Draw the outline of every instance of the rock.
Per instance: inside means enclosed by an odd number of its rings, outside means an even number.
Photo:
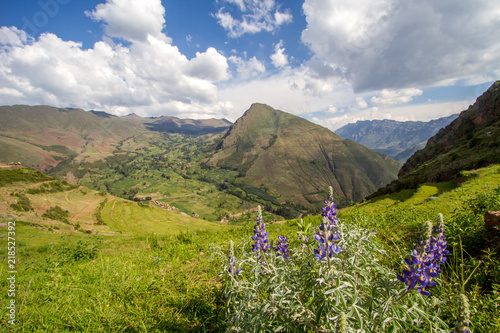
[[[499,233],[500,225],[500,211],[487,211],[484,216],[484,221],[486,229],[494,236],[498,234]]]

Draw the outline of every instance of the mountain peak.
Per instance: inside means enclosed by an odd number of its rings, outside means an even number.
[[[209,162],[213,165],[239,171],[241,181],[246,184],[250,192],[262,192],[265,187],[269,193],[280,193],[272,200],[288,201],[309,209],[312,205],[321,204],[327,193],[328,186],[332,186],[336,193],[336,202],[341,205],[353,200],[360,200],[366,195],[395,178],[400,165],[386,156],[373,151],[349,140],[345,140],[327,129],[302,118],[261,103],[254,103],[230,128],[219,145],[217,151]]]

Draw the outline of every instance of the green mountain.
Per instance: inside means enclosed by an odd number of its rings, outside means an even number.
[[[419,184],[427,182],[440,182],[460,177],[462,171],[475,169],[500,162],[500,81],[497,81],[466,110],[460,113],[459,117],[428,140],[427,144],[424,149],[416,152],[403,166],[398,175],[398,179],[374,195],[392,192],[407,188],[415,188]]]
[[[336,130],[335,133],[346,139],[349,139],[382,153],[402,163],[403,163],[415,152],[425,147],[427,140],[438,132],[442,128],[446,126],[458,117],[458,113],[450,116],[437,119],[426,122],[420,121],[409,121],[381,120],[359,121],[355,123],[348,124]]]
[[[100,160],[113,154],[120,142],[128,138],[146,134],[152,131],[159,132],[194,134],[217,133],[226,130],[230,124],[227,120],[208,119],[204,120],[179,119],[174,117],[144,118],[134,115],[119,117],[111,115],[101,111],[86,111],[78,109],[41,106],[13,105],[15,106],[0,106],[0,162],[21,162],[24,166],[34,167],[40,170],[49,170],[62,161],[68,159],[79,162]]]
[[[344,139],[327,129],[304,119],[262,104],[253,104],[250,109],[232,125],[219,144],[216,152],[209,162],[212,166],[239,171],[237,183],[248,192],[266,192],[273,202],[290,202],[301,207],[309,207],[322,203],[325,197],[325,191],[329,185],[333,187],[337,202],[342,205],[352,200],[357,201],[395,178],[400,164],[384,155],[354,142]]]

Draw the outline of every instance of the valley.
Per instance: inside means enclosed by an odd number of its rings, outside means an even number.
[[[414,154],[396,180],[376,192],[377,187],[389,181],[400,165],[386,156],[338,136],[321,127],[261,104],[254,104],[243,117],[223,131],[205,128],[193,135],[194,127],[174,126],[168,118],[168,131],[147,129],[144,124],[152,121],[128,117],[128,130],[108,141],[99,119],[113,119],[116,127],[122,120],[100,114],[80,114],[97,121],[91,135],[84,127],[68,126],[73,145],[60,145],[63,135],[57,122],[48,122],[58,136],[43,136],[37,141],[34,133],[21,139],[26,131],[10,129],[1,139],[27,148],[4,158],[9,161],[18,155],[21,163],[2,164],[0,178],[0,239],[5,242],[7,231],[15,234],[15,251],[0,248],[2,257],[16,257],[17,313],[20,331],[179,331],[183,332],[226,331],[239,305],[251,294],[262,310],[246,307],[247,316],[261,317],[283,300],[308,309],[300,318],[311,318],[323,306],[353,308],[351,303],[335,305],[335,297],[355,287],[358,301],[354,304],[366,324],[385,332],[386,323],[369,317],[367,307],[371,300],[375,312],[381,306],[395,316],[407,313],[408,307],[418,308],[421,318],[431,318],[448,332],[456,322],[457,294],[466,295],[470,303],[471,327],[476,333],[500,330],[498,302],[500,253],[498,225],[485,223],[486,213],[500,211],[500,166],[495,156],[499,120],[484,100],[498,100],[488,95],[428,141],[426,148]],[[448,254],[429,297],[408,289],[394,277],[408,267],[408,256],[419,242],[423,222],[435,220],[440,212],[444,217]],[[339,205],[337,225],[339,251],[329,260],[318,259],[321,218],[328,185],[333,188],[330,199]],[[262,220],[270,248],[263,262],[251,249],[255,247],[257,206],[263,206]],[[45,159],[47,151],[54,164],[44,162],[43,172],[24,167],[29,161],[27,151]],[[404,316],[393,319],[398,328],[416,325],[425,330],[432,328],[426,319],[409,323]],[[259,293],[238,294],[238,287],[262,277]],[[277,327],[278,319],[294,327],[302,327],[295,317],[281,314],[267,327]],[[310,327],[332,327],[327,311]],[[284,236],[289,243],[288,257],[278,255]],[[7,311],[0,309],[0,324],[7,325]],[[1,270],[0,286],[6,287],[7,270]],[[348,317],[349,325],[359,325],[359,318]],[[441,165],[435,173],[436,164],[451,158],[453,162]],[[275,281],[286,282],[287,289],[275,286]],[[317,294],[309,289],[329,288]],[[255,264],[263,270],[256,275]],[[497,86],[489,92],[497,95]],[[250,321],[236,324],[245,327]],[[335,277],[327,276],[335,270]]]

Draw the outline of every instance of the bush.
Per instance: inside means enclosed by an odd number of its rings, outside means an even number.
[[[21,212],[25,212],[32,211],[33,209],[30,202],[29,198],[24,195],[20,194],[16,194],[17,198],[18,196],[17,203],[13,204],[10,205],[10,207],[17,211]]]
[[[60,221],[65,223],[69,223],[68,219],[69,215],[68,211],[61,208],[61,207],[57,205],[54,207],[52,207],[47,210],[43,215],[42,213],[42,217],[48,218],[54,220]]]
[[[230,332],[259,332],[263,331],[286,332],[397,332],[421,331],[432,332],[444,330],[450,331],[448,326],[441,318],[440,302],[431,296],[427,289],[436,284],[439,267],[444,261],[442,255],[447,253],[446,242],[440,243],[444,238],[441,220],[434,229],[430,221],[425,224],[421,239],[406,262],[407,268],[396,280],[396,274],[379,260],[385,253],[373,232],[339,221],[336,217],[336,211],[332,197],[323,210],[323,220],[313,239],[311,224],[299,223],[298,240],[291,243],[294,247],[289,249],[288,239],[281,235],[275,247],[271,247],[261,213],[258,217],[254,230],[252,250],[243,242],[235,252],[231,241],[224,270],[223,295],[228,305],[227,325]]]
[[[79,240],[71,244],[63,244],[59,252],[59,263],[77,262],[75,261],[90,260],[96,258],[102,245],[102,239],[98,237],[92,240]]]

